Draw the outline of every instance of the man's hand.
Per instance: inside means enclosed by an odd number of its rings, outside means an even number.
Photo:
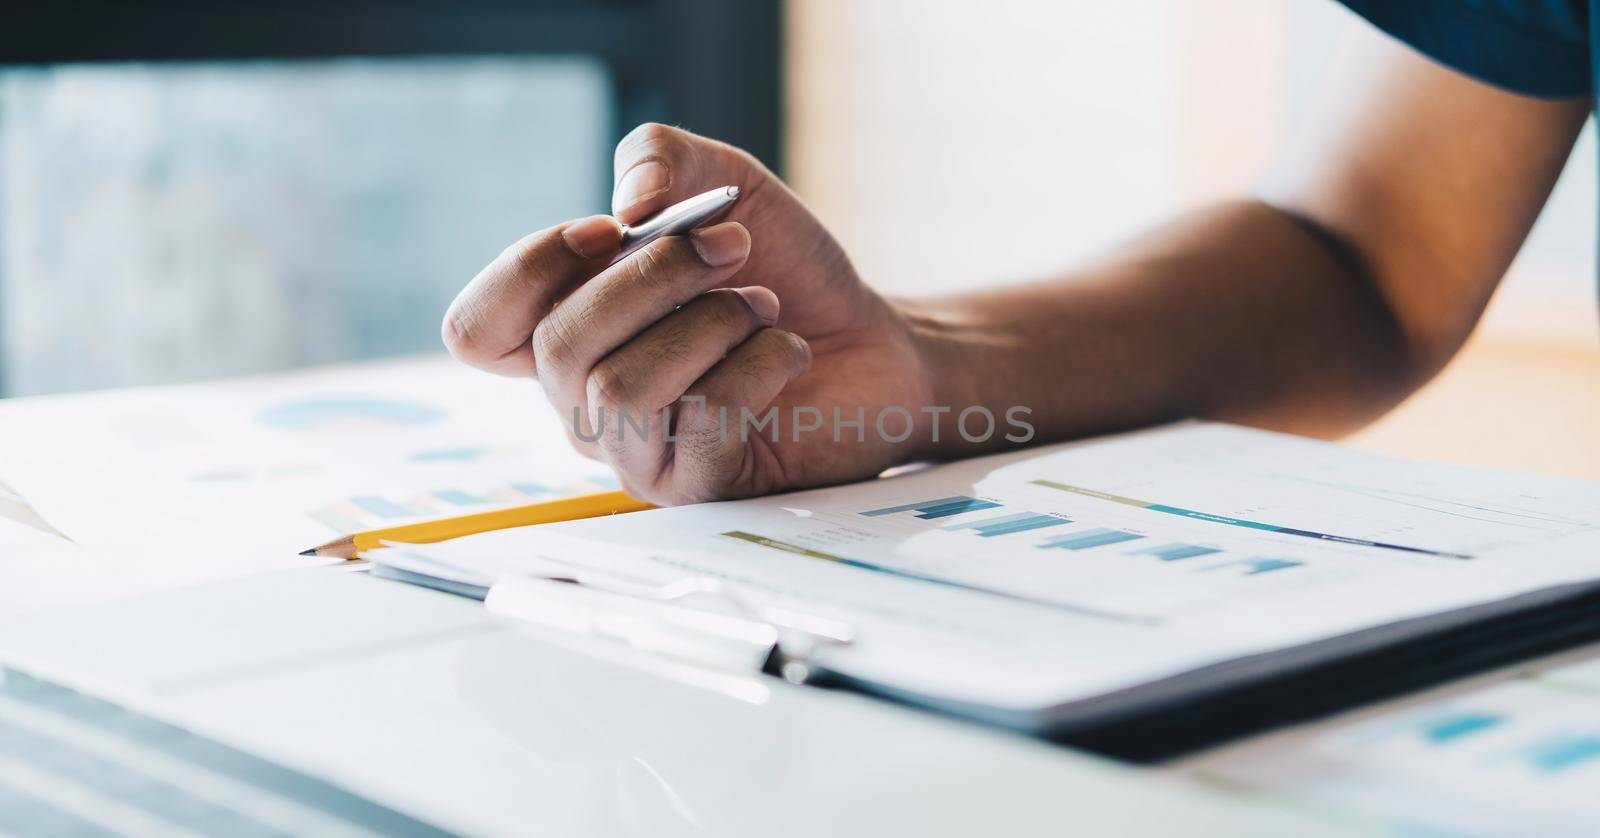
[[[644,126],[626,137],[617,153],[616,217],[626,224],[709,188],[736,184],[743,192],[725,222],[685,237],[666,238],[610,268],[620,235],[616,219],[592,217],[534,234],[511,248],[473,280],[445,318],[445,340],[457,357],[495,372],[537,376],[585,449],[612,462],[629,492],[656,502],[683,502],[760,493],[867,477],[896,462],[990,451],[1009,443],[1063,439],[1197,416],[1320,435],[1341,434],[1384,411],[1432,375],[1460,347],[1535,219],[1592,107],[1591,100],[1541,101],[1489,88],[1374,34],[1367,78],[1337,85],[1354,96],[1352,113],[1336,115],[1271,203],[1248,200],[1217,205],[1153,232],[1088,268],[1043,281],[891,305],[862,284],[838,245],[787,189],[749,156],[727,146],[662,126]],[[961,439],[963,410],[977,408],[996,416],[1023,407],[1032,420],[1022,438]],[[914,423],[904,443],[891,443],[873,421],[898,407]],[[779,407],[780,434],[740,434],[742,414],[763,416]],[[643,435],[615,423],[622,413],[648,417]],[[795,436],[800,410],[821,429]],[[662,427],[660,407],[676,404],[671,428]]]
[[[628,134],[615,153],[614,217],[594,216],[533,233],[510,247],[473,279],[450,307],[441,330],[447,347],[459,360],[502,375],[537,376],[580,450],[611,463],[627,492],[656,503],[681,503],[751,495],[868,477],[917,453],[933,391],[906,318],[862,283],[839,245],[790,191],[756,160],[738,149],[670,127],[648,123]],[[610,267],[620,244],[620,223],[635,223],[682,199],[724,185],[738,185],[742,195],[723,221],[683,237],[666,237]],[[879,436],[873,424],[881,407],[902,406],[918,427],[899,445]],[[775,406],[778,427],[746,425],[745,416],[761,419]],[[834,429],[835,408],[846,423],[865,415],[865,428]],[[899,413],[885,419],[894,438],[906,427]],[[820,420],[821,427],[797,433],[796,416],[802,428]]]

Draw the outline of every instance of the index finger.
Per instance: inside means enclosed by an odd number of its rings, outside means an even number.
[[[613,218],[600,214],[533,233],[509,247],[474,277],[449,306],[441,327],[441,336],[451,355],[472,366],[500,375],[531,376],[538,374],[530,340],[536,326],[565,295],[608,265],[620,247],[622,229]]]

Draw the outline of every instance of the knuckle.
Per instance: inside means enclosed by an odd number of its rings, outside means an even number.
[[[453,305],[446,313],[441,324],[441,339],[448,352],[457,360],[468,361],[475,360],[477,348],[473,329],[467,314]]]
[[[628,277],[635,282],[651,282],[667,278],[672,273],[675,261],[670,255],[674,241],[658,240],[640,251],[635,258],[629,261]]]
[[[498,375],[538,378],[539,372],[536,360],[530,351],[525,351],[525,341],[493,336],[491,329],[484,325],[482,316],[472,314],[473,310],[454,306],[445,316],[441,325],[441,336],[446,349],[453,358],[475,368]]]
[[[611,408],[634,407],[639,394],[638,377],[631,375],[625,370],[614,364],[607,363],[596,367],[589,375],[586,384],[587,393],[591,403]]]
[[[569,370],[575,358],[575,350],[569,329],[564,324],[563,319],[556,316],[550,316],[541,321],[535,328],[531,340],[533,350],[540,369],[559,376]]]
[[[619,264],[613,275],[605,277],[595,288],[596,297],[607,300],[632,298],[643,292],[658,296],[663,295],[675,297],[675,302],[683,302],[700,287],[707,275],[707,270],[694,254],[691,245],[682,237],[667,237],[652,243]]]
[[[728,461],[732,451],[713,434],[701,432],[686,436],[675,444],[677,449],[670,474],[659,490],[677,504],[694,503],[727,499],[738,495],[735,475],[729,474]]]
[[[604,461],[604,456],[599,446],[593,442],[580,438],[574,431],[572,427],[563,422],[566,437],[571,448],[586,458],[597,462]]]
[[[441,324],[441,338],[449,354],[456,359],[468,364],[481,365],[494,361],[501,353],[488,344],[483,334],[483,317],[477,308],[471,304],[459,302],[449,308]]]
[[[592,292],[595,296],[596,305],[608,305],[613,298],[624,299],[641,293],[641,289],[650,289],[652,293],[661,293],[660,288],[672,278],[671,261],[666,254],[670,241],[662,239],[648,245],[632,255],[592,283]]]

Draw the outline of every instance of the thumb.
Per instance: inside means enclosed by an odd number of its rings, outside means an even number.
[[[613,215],[624,224],[634,224],[665,207],[716,187],[734,185],[748,196],[762,180],[772,177],[771,173],[748,153],[723,143],[676,128],[656,123],[645,123],[632,130],[619,142],[614,155],[615,188],[612,201]]]

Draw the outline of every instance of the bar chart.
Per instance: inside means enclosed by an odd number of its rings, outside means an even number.
[[[535,482],[517,481],[470,491],[457,487],[443,488],[420,494],[390,496],[374,494],[355,495],[334,503],[308,510],[307,515],[335,532],[348,533],[409,521],[421,520],[522,504],[614,488],[614,481],[596,478],[555,486]]]
[[[962,482],[920,491],[888,492],[835,506],[808,520],[802,532],[781,532],[766,526],[751,538],[724,533],[760,545],[898,577],[1131,619],[1157,619],[1238,597],[1265,586],[1274,590],[1320,584],[1329,570],[1315,558],[1299,555],[1296,533],[1231,519],[1221,532],[1211,532],[1218,522],[1211,516],[1166,514],[1148,521],[1149,506],[1085,489],[1062,490],[1066,484],[1042,482],[1024,471],[1013,488]]]
[[[1045,479],[1028,481],[1033,485],[1100,500],[1120,505],[1204,522],[1317,540],[1453,559],[1466,560],[1474,557],[1467,554],[1392,543],[1280,525],[1132,498],[1096,489],[1072,485]]]

